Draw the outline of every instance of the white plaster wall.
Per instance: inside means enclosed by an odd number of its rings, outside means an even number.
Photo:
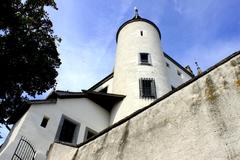
[[[165,65],[165,60],[160,44],[160,40],[159,35],[157,31],[153,26],[148,23],[141,21],[136,21],[138,22],[133,22],[125,26],[119,33],[117,46],[116,53],[116,57],[114,70],[113,85],[112,89],[113,93],[126,95],[126,97],[121,104],[121,106],[116,106],[110,114],[115,116],[111,118],[114,123],[125,117],[135,111],[152,102],[155,99],[144,99],[140,98],[139,87],[139,78],[154,78],[155,80],[157,95],[159,97],[171,90],[169,82]],[[152,65],[139,65],[139,53],[145,52],[150,54],[151,58]],[[143,36],[140,35],[140,31],[143,31]]]
[[[169,78],[168,77],[169,81],[169,84],[175,87],[175,88],[179,86],[185,82],[193,78],[190,77],[192,76],[190,76],[181,69],[176,65],[170,61],[170,60],[165,57],[165,61],[169,64],[169,66],[168,68],[165,64],[166,71],[167,69],[167,74]],[[177,69],[178,70],[183,74],[180,77],[177,73]]]
[[[103,135],[76,150],[76,148],[68,148],[67,152],[74,151],[76,155],[63,160],[136,160],[219,160],[236,160],[240,159],[240,104],[240,51],[238,55],[227,62],[216,68],[209,73],[185,87],[141,113]],[[49,160],[61,160],[61,154],[64,155],[64,146],[58,145]]]
[[[21,119],[16,123],[12,129],[12,132],[11,130],[9,137],[5,140],[7,140],[7,143],[4,142],[4,143],[0,151],[0,160],[4,160],[11,159],[11,157],[12,157],[18,143],[21,137],[17,134],[19,133],[26,118],[27,114],[26,112]]]
[[[77,143],[83,142],[85,132],[85,128],[88,127],[98,132],[99,132],[109,126],[109,112],[93,102],[85,98],[78,98],[73,99],[58,99],[57,104],[36,104],[32,105],[26,115],[21,121],[23,121],[21,126],[16,133],[18,135],[12,141],[16,141],[22,136],[24,136],[34,144],[38,153],[38,157],[43,157],[38,160],[42,160],[46,159],[46,152],[48,151],[50,144],[54,142],[55,138],[61,118],[63,114],[71,119],[80,123],[80,128],[78,136]],[[42,120],[44,116],[49,117],[49,120],[46,129],[40,126]],[[12,147],[16,148],[16,144]],[[10,159],[11,157],[6,158]]]

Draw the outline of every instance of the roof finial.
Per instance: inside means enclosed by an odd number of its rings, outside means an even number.
[[[197,67],[198,74],[199,76],[202,72],[202,71],[197,62],[195,62],[195,64]]]
[[[137,7],[134,7],[135,14],[135,18],[138,18],[139,16]]]

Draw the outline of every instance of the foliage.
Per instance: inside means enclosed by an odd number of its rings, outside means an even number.
[[[0,123],[7,123],[5,120],[9,118],[18,108],[26,104],[27,98],[25,95],[35,96],[37,94],[41,94],[54,86],[56,81],[55,79],[58,74],[56,70],[61,65],[56,45],[60,40],[57,36],[53,34],[52,23],[47,12],[45,11],[46,5],[57,9],[54,0],[1,0],[0,5],[0,68],[1,72],[0,85]]]

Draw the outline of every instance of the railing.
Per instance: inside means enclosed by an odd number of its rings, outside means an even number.
[[[11,160],[34,160],[35,155],[36,151],[34,147],[29,140],[28,141],[26,137],[21,137],[21,139],[20,139],[16,149],[13,155]]]

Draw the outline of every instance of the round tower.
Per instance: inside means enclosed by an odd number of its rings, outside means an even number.
[[[117,45],[113,81],[113,87],[112,91],[113,93],[126,95],[125,99],[112,110],[112,123],[116,122],[124,117],[145,106],[171,90],[166,70],[166,64],[160,42],[161,38],[161,33],[157,26],[152,22],[139,16],[136,8],[135,10],[135,16],[130,20],[121,25],[117,33],[116,37]]]

